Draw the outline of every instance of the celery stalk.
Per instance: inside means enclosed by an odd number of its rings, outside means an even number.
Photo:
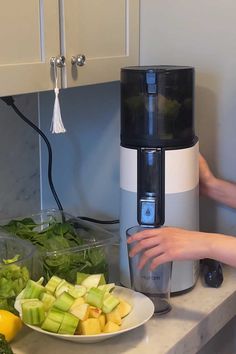
[[[61,325],[58,331],[58,333],[63,334],[68,334],[72,335],[74,334],[79,322],[79,319],[75,316],[73,314],[65,312]]]
[[[56,299],[53,305],[55,307],[63,311],[68,311],[71,306],[75,300],[75,298],[66,292],[64,292]]]
[[[120,300],[116,297],[110,294],[107,296],[106,296],[103,302],[102,311],[107,314],[108,313],[110,312],[119,304]]]
[[[23,302],[21,306],[22,306],[22,318],[23,322],[27,323],[31,325],[40,325],[43,321],[45,317],[45,313],[44,309],[43,304],[40,300],[36,299],[33,299],[35,300]]]
[[[91,305],[102,309],[103,303],[104,292],[101,290],[97,288],[90,288],[86,296],[86,302]]]

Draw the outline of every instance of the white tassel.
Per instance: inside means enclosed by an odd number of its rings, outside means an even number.
[[[59,98],[59,94],[58,81],[57,72],[56,59],[54,62],[54,68],[55,86],[55,90],[54,88],[55,95],[55,99],[53,113],[51,125],[51,132],[54,133],[58,134],[59,133],[65,133],[66,131],[65,127],[64,127],[61,115],[60,105]]]
[[[51,132],[54,133],[65,133],[66,131],[65,127],[64,127],[61,115],[60,105],[59,100],[59,90],[57,87],[54,89],[55,95],[55,100],[54,104],[53,115],[51,125]]]

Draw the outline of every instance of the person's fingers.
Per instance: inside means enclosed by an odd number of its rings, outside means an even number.
[[[149,261],[154,257],[159,257],[163,252],[160,246],[157,246],[143,252],[143,254],[142,254],[138,265],[138,269],[142,269],[148,261]]]
[[[140,241],[138,240],[149,238],[160,234],[164,228],[159,228],[161,229],[156,228],[152,228],[152,229],[141,231],[134,234],[133,235],[128,237],[127,242],[130,243],[134,242],[135,241]]]
[[[161,253],[162,255],[164,251],[162,245],[158,244],[159,245],[153,246],[154,247],[148,249],[143,252],[144,255],[149,259],[153,258],[160,255]]]
[[[152,248],[155,246],[159,245],[160,240],[157,236],[146,239],[143,239],[137,242],[131,249],[128,256],[133,257],[138,253],[142,251],[147,249]]]
[[[166,254],[164,253],[160,255],[159,256],[154,258],[150,265],[149,270],[151,271],[155,270],[158,266],[167,262],[170,262],[170,260]]]

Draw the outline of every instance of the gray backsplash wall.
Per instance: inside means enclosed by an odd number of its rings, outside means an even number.
[[[60,102],[63,121],[67,132],[63,134],[50,134],[50,128],[54,97],[52,92],[40,93],[40,123],[41,127],[51,141],[53,149],[53,177],[58,195],[65,210],[75,215],[91,216],[103,219],[116,219],[119,215],[119,139],[120,135],[119,120],[120,88],[119,82],[88,86],[60,91]],[[56,205],[49,188],[47,180],[47,157],[45,146],[42,144],[42,208],[56,207]]]
[[[1,122],[0,145],[0,219],[15,216],[20,216],[37,211],[40,207],[40,190],[39,167],[39,143],[38,134],[33,131],[24,121],[20,119],[12,109],[0,100],[0,118]],[[15,103],[22,112],[24,114],[36,124],[38,124],[38,101],[36,93],[28,95],[20,95],[15,97]]]

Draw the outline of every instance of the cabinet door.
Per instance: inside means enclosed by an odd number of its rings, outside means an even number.
[[[62,52],[66,58],[66,67],[63,69],[64,73],[64,79],[63,86],[67,87],[119,80],[120,76],[120,68],[129,65],[137,65],[139,58],[139,0],[65,0],[60,3],[64,6],[62,13]],[[86,62],[84,66],[71,65],[71,57],[79,54],[84,54],[86,58]]]
[[[52,89],[54,84],[53,70],[50,66],[50,57],[59,55],[60,51],[59,13],[58,0],[0,0],[1,9],[0,14],[0,44],[1,48],[0,63],[0,96]]]

